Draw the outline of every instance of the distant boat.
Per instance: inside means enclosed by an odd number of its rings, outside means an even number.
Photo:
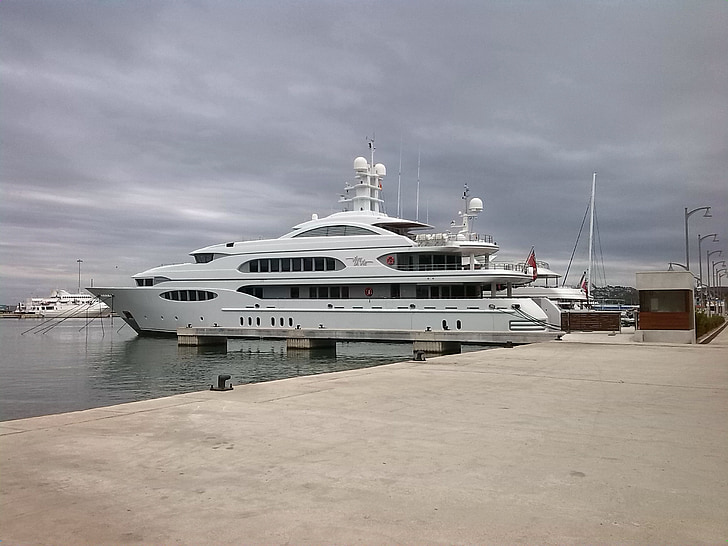
[[[107,305],[90,293],[70,293],[64,290],[54,290],[49,297],[35,297],[29,298],[17,305],[15,312],[26,315],[41,318],[93,318],[110,315],[111,311]]]
[[[512,288],[512,296],[534,298],[540,305],[540,299],[545,298],[551,300],[562,310],[587,310],[587,294],[583,288],[559,286],[560,275],[551,269],[547,262],[537,261],[536,278],[532,284]],[[516,263],[512,264],[497,264],[503,267],[511,267],[517,270],[531,273],[530,269],[526,263]],[[550,280],[554,281],[551,285]]]

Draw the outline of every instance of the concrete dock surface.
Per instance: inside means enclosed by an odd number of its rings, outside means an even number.
[[[564,341],[495,349],[344,372],[247,385],[225,392],[201,392],[90,410],[0,423],[0,539],[3,545],[222,544],[727,544],[728,526],[728,330],[711,344],[690,346]]]

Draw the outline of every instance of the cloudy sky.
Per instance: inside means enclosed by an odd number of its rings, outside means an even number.
[[[186,261],[190,251],[213,243],[276,236],[312,215],[333,213],[356,156],[367,155],[367,137],[376,137],[377,161],[388,165],[385,192],[389,214],[396,214],[398,185],[403,216],[415,218],[418,156],[420,165],[420,217],[443,231],[457,214],[464,183],[486,203],[476,229],[495,236],[502,259],[524,259],[531,247],[562,274],[567,268],[589,200],[592,172],[597,171],[597,252],[607,284],[634,285],[635,271],[665,269],[669,261],[685,263],[684,209],[711,205],[713,218],[690,216],[691,269],[697,274],[697,234],[717,233],[720,243],[703,242],[703,250],[728,249],[728,4],[725,0],[593,1],[266,0],[212,1],[1,1],[0,14],[0,303],[11,303],[58,288],[77,289],[79,258],[83,286],[131,285],[130,275],[158,264]],[[575,283],[587,262],[584,233],[569,278]]]

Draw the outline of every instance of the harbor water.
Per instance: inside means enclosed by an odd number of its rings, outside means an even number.
[[[216,383],[218,374],[230,374],[234,385],[368,367],[410,359],[412,355],[412,344],[338,343],[335,351],[286,351],[285,341],[230,339],[226,348],[179,347],[175,337],[154,338],[137,336],[121,319],[48,321],[40,319],[9,319],[0,319],[0,421],[80,410],[209,389],[210,385]]]

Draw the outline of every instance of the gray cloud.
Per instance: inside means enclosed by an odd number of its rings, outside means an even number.
[[[8,303],[55,288],[77,286],[77,259],[83,259],[83,284],[129,284],[129,275],[155,265],[186,260],[188,251],[220,241],[276,236],[315,213],[333,213],[355,156],[367,154],[365,137],[376,134],[377,160],[388,165],[385,193],[390,214],[396,213],[400,145],[402,156],[402,210],[414,218],[418,155],[420,159],[420,217],[444,230],[458,212],[463,183],[487,203],[477,228],[496,236],[503,258],[523,259],[531,246],[558,271],[565,271],[589,196],[592,172],[598,171],[597,210],[607,283],[634,284],[634,271],[666,267],[668,261],[684,262],[684,207],[712,206],[714,218],[690,217],[692,264],[697,263],[697,233],[718,233],[723,242],[705,247],[722,249],[727,241],[728,97],[728,5],[724,2],[372,2],[361,4],[337,1],[285,2],[9,2],[0,3],[0,182],[0,299]]]

